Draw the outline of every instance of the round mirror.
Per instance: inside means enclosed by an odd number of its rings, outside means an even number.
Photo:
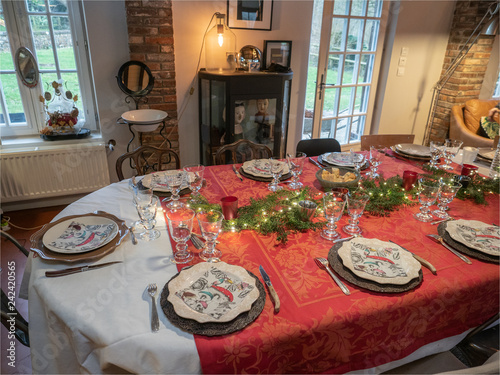
[[[24,85],[31,87],[35,87],[38,83],[39,73],[36,60],[30,50],[25,47],[20,47],[16,52],[15,56],[15,60],[17,71]]]
[[[117,78],[118,84],[121,90],[125,93],[131,96],[145,96],[149,94],[153,88],[154,84],[154,78],[149,68],[144,63],[137,61],[129,61],[120,67]]]

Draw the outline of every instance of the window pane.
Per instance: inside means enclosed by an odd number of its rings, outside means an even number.
[[[348,118],[342,118],[338,120],[337,127],[335,134],[335,138],[341,144],[346,144],[348,143],[349,135],[349,130],[351,118],[347,117]]]
[[[337,112],[339,89],[335,88],[331,88],[329,89],[325,89],[324,95],[323,112],[323,116],[321,117],[332,117],[337,115]]]
[[[373,68],[374,60],[374,54],[368,54],[364,55],[361,55],[361,61],[359,69],[358,83],[371,83],[372,77]]]
[[[330,43],[330,52],[337,52],[345,50],[345,44],[347,24],[347,19],[339,18],[335,18],[332,22],[332,27]]]
[[[347,51],[360,51],[361,47],[363,31],[363,24],[364,24],[362,20],[352,19],[349,25],[349,32],[347,46]]]
[[[50,69],[55,69],[56,67],[53,51],[52,43],[48,26],[48,21],[46,16],[30,16],[30,20],[31,24],[35,47],[37,60],[39,65],[39,70]]]
[[[27,0],[28,10],[30,12],[44,12],[46,11],[45,2],[44,0]]]
[[[360,55],[350,54],[352,55],[346,55],[346,59],[344,69],[343,75],[342,84],[354,84],[356,83],[357,75],[357,68],[359,60]]]
[[[76,65],[73,47],[71,32],[68,17],[59,16],[55,17],[52,17],[53,26],[54,30],[54,35],[57,48],[60,69],[76,69]]]
[[[321,124],[321,136],[322,138],[331,137],[335,137],[335,128],[336,120],[334,119],[331,119],[327,120],[323,120]]]
[[[330,54],[328,62],[326,82],[328,84],[333,84],[337,85],[340,84],[340,80],[343,63],[343,55],[337,54]]]
[[[378,38],[380,21],[376,20],[367,20],[366,25],[364,38],[363,45],[363,51],[367,51],[371,52],[376,50]]]
[[[334,9],[333,14],[336,15],[348,15],[349,13],[349,0],[336,0],[334,3]]]
[[[7,38],[2,38],[2,44],[0,47],[0,70],[4,71],[9,70],[14,70],[14,64],[13,59],[10,48],[10,44]],[[6,32],[5,23],[3,14],[0,14],[0,34]]]
[[[381,15],[382,9],[382,5],[383,1],[381,0],[370,0],[369,3],[368,7],[368,11],[367,16],[370,17],[380,17]]]
[[[68,12],[67,5],[67,1],[65,0],[49,0],[49,7],[51,12],[56,13],[66,13]]]
[[[352,119],[350,138],[350,143],[356,142],[359,141],[361,136],[364,132],[365,120],[366,120],[365,116],[354,116]]]
[[[352,0],[352,4],[351,15],[358,16],[364,16],[366,13],[366,0]]]
[[[20,93],[18,86],[17,78],[15,74],[0,74],[1,85],[5,98],[10,121],[11,121],[11,125],[15,125],[15,123],[25,123],[26,121],[22,104]]]
[[[40,73],[40,79],[42,87],[43,92],[47,91],[53,94],[52,82],[56,81],[58,78],[56,73]]]
[[[77,73],[63,73],[61,78],[65,81],[63,86],[64,92],[65,93],[69,90],[72,96],[78,95],[78,100],[75,104],[81,111],[82,109],[82,99],[80,91]],[[83,116],[83,113],[80,114]]]
[[[338,113],[339,116],[344,116],[352,114],[352,111],[351,102],[353,102],[354,94],[354,89],[356,88],[350,87],[343,87],[341,90],[341,94],[340,105]]]
[[[358,86],[356,90],[356,96],[354,108],[354,113],[366,113],[367,111],[368,102],[370,89],[370,86]]]

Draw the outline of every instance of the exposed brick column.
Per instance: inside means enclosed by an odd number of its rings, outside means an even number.
[[[429,140],[443,140],[448,136],[450,124],[450,114],[452,106],[465,103],[468,99],[478,99],[492,50],[495,37],[480,35],[475,44],[457,68],[446,85],[442,89],[438,99],[434,121]],[[441,74],[444,74],[477,25],[485,14],[492,1],[465,1],[459,0],[456,4],[455,12],[446,53]]]
[[[140,109],[147,108],[162,110],[168,113],[167,127],[164,132],[172,144],[174,150],[179,151],[175,69],[174,42],[172,20],[172,5],[171,0],[125,0],[129,39],[130,59],[145,63],[150,69],[155,79],[154,88],[148,96],[148,102],[140,104]],[[160,128],[153,133],[143,133],[143,144],[148,144],[159,146],[165,141],[159,133]]]

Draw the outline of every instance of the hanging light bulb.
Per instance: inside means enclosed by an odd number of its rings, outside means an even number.
[[[214,73],[233,73],[236,69],[236,36],[227,26],[225,22],[225,14],[216,13],[216,25],[206,34],[205,41],[205,53],[206,71]]]

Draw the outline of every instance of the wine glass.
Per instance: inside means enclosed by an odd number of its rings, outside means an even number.
[[[348,193],[347,206],[347,210],[350,217],[349,220],[349,224],[343,227],[343,231],[348,234],[353,235],[359,234],[363,231],[359,226],[359,219],[362,215],[365,207],[369,199],[369,195],[368,195],[361,191],[354,191]]]
[[[192,193],[192,197],[199,195],[199,190],[201,189],[203,181],[203,177],[205,168],[203,165],[197,164],[193,164],[191,165],[186,165],[183,169],[187,174],[187,179]]]
[[[177,264],[184,264],[190,262],[193,258],[193,254],[189,251],[186,243],[189,239],[191,235],[194,216],[195,218],[195,212],[188,208],[183,207],[178,209],[167,211],[166,215],[168,220],[169,230],[171,237],[177,242],[176,247],[176,251],[171,261]]]
[[[136,208],[138,213],[141,220],[141,224],[144,226],[145,230],[144,232],[137,234],[138,237],[146,241],[151,241],[156,239],[160,237],[160,232],[154,228],[156,223],[155,219],[158,205],[159,201],[158,197],[153,195],[151,201],[146,204],[144,202],[140,202],[136,203]]]
[[[341,219],[346,203],[347,199],[347,195],[340,192],[333,191],[328,193],[323,196],[324,208],[324,214],[327,220],[327,226],[321,233],[321,237],[322,237],[328,240],[333,240],[341,236],[336,230],[337,228],[336,222]]]
[[[439,168],[438,163],[439,158],[443,155],[444,149],[444,142],[436,141],[431,141],[430,144],[431,162],[430,160],[429,166],[432,168]]]
[[[220,262],[221,250],[215,249],[215,242],[221,230],[222,226],[223,214],[219,211],[211,210],[209,211],[201,211],[197,212],[196,216],[203,236],[206,241],[203,251],[199,254],[200,258],[208,262]]]
[[[179,201],[179,194],[181,187],[185,182],[187,178],[187,172],[178,170],[173,172],[167,173],[164,176],[166,184],[168,185],[171,191],[171,200],[166,206],[167,208],[172,209],[177,209],[185,205]]]
[[[441,219],[449,219],[450,215],[446,211],[448,210],[448,206],[453,200],[458,191],[463,185],[458,182],[454,181],[449,184],[442,184],[439,191],[438,196],[438,210],[435,210],[431,213],[435,216]]]
[[[350,149],[350,155],[352,163],[354,166],[355,171],[360,174],[361,167],[364,161],[364,158],[359,156],[362,156],[356,153],[355,153],[353,149]]]
[[[421,212],[414,214],[414,217],[418,220],[424,222],[428,222],[433,220],[433,216],[428,212],[430,211],[429,206],[435,203],[439,192],[440,186],[440,182],[432,179],[423,178],[419,180],[419,201],[421,205],[420,210]]]
[[[270,168],[271,173],[273,178],[272,182],[268,184],[268,190],[275,192],[279,190],[283,189],[283,187],[279,185],[280,181],[280,177],[282,176],[284,163],[274,157],[270,157],[272,158],[269,158]]]
[[[382,154],[379,152],[375,146],[370,146],[369,162],[371,167],[370,171],[366,175],[374,178],[381,176],[377,173],[378,169],[378,168],[381,163]]]
[[[441,169],[448,170],[453,170],[453,167],[449,164],[451,164],[453,158],[455,157],[463,143],[463,142],[458,140],[446,139],[445,142],[444,148],[444,152],[445,164],[440,166]]]
[[[297,152],[296,157],[288,157],[287,159],[289,168],[292,175],[292,179],[288,186],[292,189],[299,189],[304,185],[299,181],[299,177],[302,172],[303,167],[306,156],[306,154],[302,152]]]
[[[149,205],[151,203],[153,196],[153,189],[149,188],[141,188],[137,187],[132,189],[133,196],[133,200],[134,204],[138,205],[143,206]]]

